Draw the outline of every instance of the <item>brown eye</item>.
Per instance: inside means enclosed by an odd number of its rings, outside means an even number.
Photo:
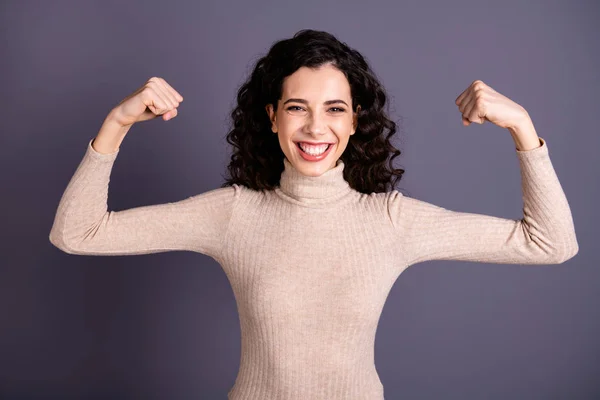
[[[303,110],[302,109],[302,108],[298,106],[291,106],[285,109],[291,111],[296,111],[295,109]]]
[[[329,111],[334,110],[340,110],[335,112],[342,112],[346,111],[342,108],[334,107],[329,109],[331,110]]]

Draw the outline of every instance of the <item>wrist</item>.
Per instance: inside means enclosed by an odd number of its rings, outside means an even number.
[[[117,151],[132,125],[121,125],[116,118],[113,109],[105,119],[97,135],[92,144],[92,146],[97,152],[105,154],[113,153]]]
[[[514,125],[508,128],[509,131],[515,143],[517,150],[524,151],[530,150],[542,146],[532,121],[528,114],[525,114],[521,121]]]
[[[106,117],[104,122],[119,128],[120,129],[129,128],[133,125],[131,124],[127,125],[122,123],[121,121],[120,114],[121,111],[119,107],[115,107],[110,111]]]

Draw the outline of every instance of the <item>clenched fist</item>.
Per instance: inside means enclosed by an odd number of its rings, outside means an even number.
[[[527,111],[520,105],[509,98],[501,94],[480,80],[475,80],[456,98],[455,103],[462,114],[462,119],[463,125],[468,126],[473,122],[481,124],[488,121],[502,128],[514,128],[524,121],[528,116]]]
[[[162,78],[158,77],[152,77],[142,86],[133,93],[121,101],[111,112],[115,121],[122,126],[129,126],[135,123],[155,118],[161,114],[165,121],[174,118],[177,114],[177,108],[184,98]]]

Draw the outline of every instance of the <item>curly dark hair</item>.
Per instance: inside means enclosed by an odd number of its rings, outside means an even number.
[[[387,96],[383,87],[363,56],[328,32],[305,29],[297,32],[292,38],[275,42],[266,55],[257,61],[249,79],[240,87],[237,96],[237,105],[230,114],[234,125],[225,138],[234,148],[228,167],[229,176],[221,187],[237,184],[256,190],[271,190],[278,186],[284,167],[283,160],[285,156],[280,147],[277,135],[271,131],[271,123],[265,108],[266,104],[273,104],[275,111],[282,92],[283,79],[302,67],[316,68],[329,63],[344,73],[349,82],[354,110],[358,110],[358,124],[355,134],[350,137],[348,145],[340,157],[344,163],[343,177],[353,189],[362,193],[383,192],[393,189],[397,181],[401,179],[404,169],[392,167],[392,160],[402,153],[391,144],[390,139],[396,132],[396,123],[389,119],[384,109]]]

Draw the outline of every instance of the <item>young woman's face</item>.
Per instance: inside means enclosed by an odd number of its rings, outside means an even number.
[[[350,136],[355,133],[357,120],[353,108],[349,83],[343,72],[328,64],[316,69],[302,67],[283,80],[282,96],[278,103],[277,111],[275,113],[271,104],[267,105],[266,109],[272,124],[271,130],[277,134],[281,148],[289,162],[302,174],[308,176],[318,176],[334,167],[347,146]],[[301,150],[300,144],[317,144]]]

